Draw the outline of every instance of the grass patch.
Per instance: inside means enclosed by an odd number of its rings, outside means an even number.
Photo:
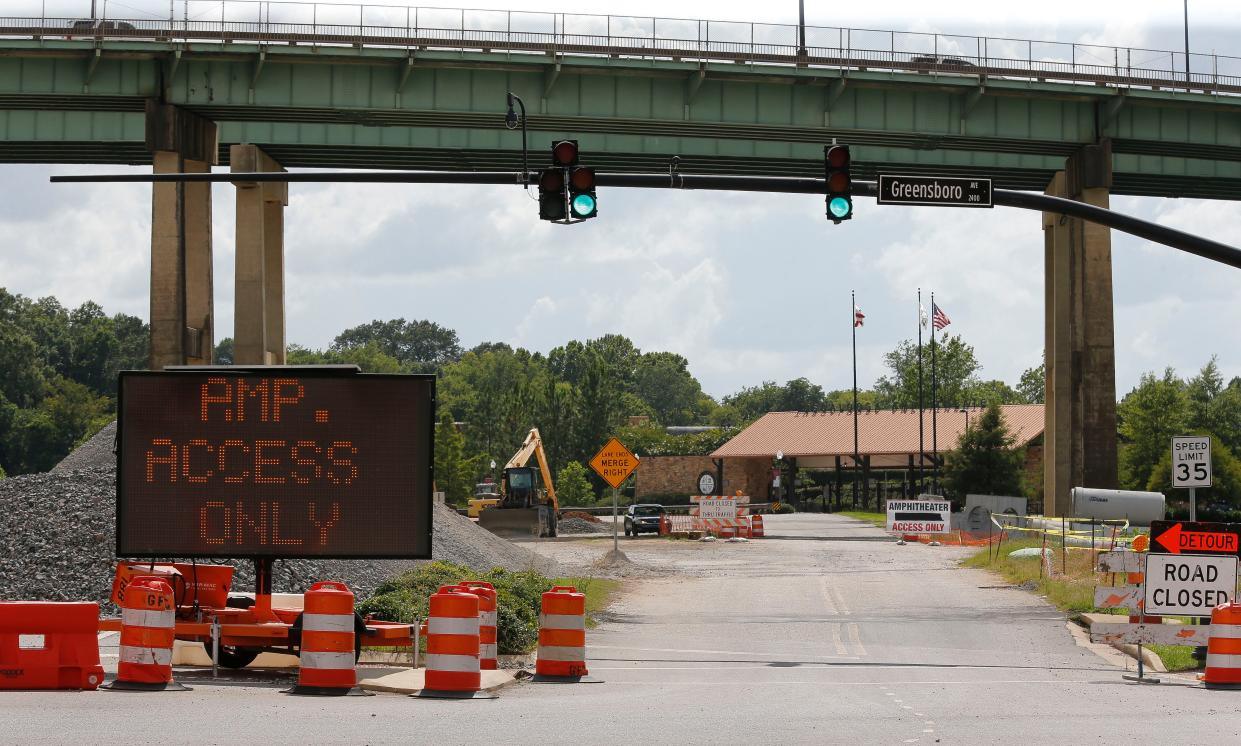
[[[557,585],[570,585],[586,595],[585,606],[587,628],[595,628],[598,624],[597,615],[605,610],[611,602],[613,594],[621,587],[621,581],[613,579],[582,577],[564,578],[555,580]]]
[[[869,523],[881,528],[885,527],[886,523],[886,514],[881,513],[858,511],[842,511],[837,514],[840,515]]]
[[[962,561],[963,566],[990,570],[997,573],[1013,584],[1033,589],[1058,608],[1075,616],[1082,613],[1128,614],[1122,609],[1098,609],[1093,604],[1094,587],[1107,583],[1108,575],[1095,572],[1093,553],[1070,547],[1066,555],[1062,555],[1059,547],[1049,547],[1053,553],[1054,577],[1049,577],[1042,571],[1039,556],[1014,558],[1008,555],[1017,549],[1042,546],[1041,540],[1025,539],[1004,542],[997,548],[983,549]],[[1201,665],[1190,656],[1193,647],[1153,645],[1149,648],[1155,651],[1169,671],[1189,670]]]

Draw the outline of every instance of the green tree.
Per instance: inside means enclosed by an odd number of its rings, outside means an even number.
[[[1044,403],[1045,397],[1045,383],[1046,379],[1044,362],[1037,367],[1027,369],[1022,373],[1017,387],[1017,391],[1024,403]]]
[[[562,507],[585,506],[593,505],[597,497],[587,478],[587,470],[580,462],[572,461],[565,465],[558,473],[555,484],[558,501]]]
[[[643,354],[638,364],[635,378],[636,398],[651,409],[657,421],[665,425],[685,425],[694,424],[702,391],[698,381],[688,372],[688,361],[682,356],[667,351]],[[627,416],[640,414],[631,406],[623,413]]]
[[[1022,403],[1024,397],[1001,380],[991,380],[989,381],[975,381],[968,384],[963,392],[964,403],[987,405],[994,403],[999,404]]]
[[[234,360],[234,340],[230,337],[225,337],[219,341],[215,347],[214,354],[214,363],[220,365],[232,365]],[[288,347],[291,349],[295,346],[291,345]]]
[[[1169,450],[1171,437],[1184,433],[1189,425],[1190,416],[1185,384],[1177,377],[1171,368],[1167,368],[1160,378],[1149,372],[1142,376],[1138,385],[1122,399],[1117,408],[1119,433],[1122,443],[1119,454],[1120,482],[1123,488],[1141,490],[1148,484],[1153,468]]]
[[[934,356],[935,360],[936,398],[939,407],[955,407],[970,403],[969,394],[971,388],[978,385],[977,373],[980,368],[971,345],[964,343],[960,336],[947,335],[936,340]],[[885,408],[917,408],[919,399],[918,346],[910,340],[903,340],[896,348],[884,356],[885,362],[891,373],[878,379],[874,387],[878,406]],[[932,349],[930,344],[924,344],[921,351],[922,365],[922,388],[924,405],[930,408],[932,393]]]
[[[444,492],[446,501],[454,506],[464,506],[472,493],[472,486],[476,465],[473,459],[465,457],[465,438],[457,429],[450,412],[444,411],[440,418],[436,432],[434,461],[435,481],[438,491]]]
[[[331,348],[333,352],[343,352],[373,345],[382,353],[413,369],[424,371],[436,370],[449,363],[459,359],[462,354],[457,332],[427,320],[408,321],[401,318],[385,321],[376,320],[347,329],[336,337]]]
[[[949,494],[960,500],[968,494],[983,494],[1016,496],[1022,494],[1022,476],[1023,450],[1014,447],[1015,441],[1005,422],[998,404],[993,403],[973,422],[963,435],[957,449],[947,454],[944,470],[944,481]]]
[[[782,411],[821,411],[827,408],[828,399],[821,386],[812,383],[803,377],[788,381],[782,386],[772,381],[765,381],[758,386],[745,388],[734,394],[724,397],[720,406],[730,413],[729,421],[717,417],[720,421],[712,424],[736,424],[743,421],[751,421],[769,412]],[[735,412],[735,420],[731,414]]]

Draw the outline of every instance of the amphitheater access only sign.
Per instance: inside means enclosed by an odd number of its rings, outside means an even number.
[[[429,558],[431,551],[431,455],[433,451],[434,376],[364,375],[350,367],[205,370],[121,373],[119,391],[117,510],[117,554],[124,557]]]
[[[891,500],[887,501],[886,530],[892,533],[946,534],[950,532],[951,518],[951,503],[946,500],[921,500]]]

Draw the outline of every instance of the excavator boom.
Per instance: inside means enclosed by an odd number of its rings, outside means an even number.
[[[551,472],[542,444],[540,433],[537,428],[532,428],[518,450],[505,465],[505,482],[509,489],[508,495],[497,505],[483,508],[478,515],[479,525],[497,534],[556,536],[556,523],[559,507]],[[538,507],[514,506],[515,501],[510,478],[519,470],[525,470],[531,457],[535,455],[546,494],[546,500],[536,500]]]

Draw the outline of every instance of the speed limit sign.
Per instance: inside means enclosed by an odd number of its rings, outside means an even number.
[[[1210,487],[1212,483],[1212,475],[1210,446],[1210,438],[1206,436],[1177,436],[1172,438],[1172,475],[1174,488],[1189,488]]]

